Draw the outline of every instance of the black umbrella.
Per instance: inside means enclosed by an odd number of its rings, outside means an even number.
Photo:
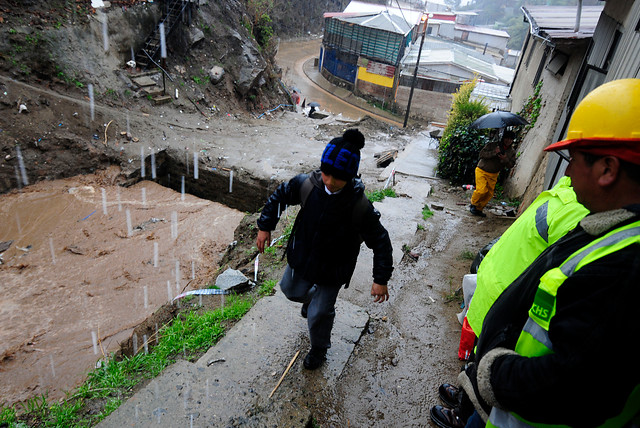
[[[476,129],[499,128],[504,128],[509,126],[528,125],[529,123],[526,119],[516,114],[505,111],[494,111],[496,112],[489,113],[482,116],[473,122],[469,127]]]
[[[318,107],[321,105],[317,102],[312,102],[308,104],[310,107]]]

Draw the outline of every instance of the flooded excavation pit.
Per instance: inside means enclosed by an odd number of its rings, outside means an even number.
[[[159,308],[185,289],[203,288],[210,284],[223,254],[234,237],[234,231],[244,216],[241,210],[254,211],[264,202],[267,189],[235,179],[230,193],[230,171],[219,172],[202,166],[197,179],[193,176],[193,163],[187,176],[185,166],[172,161],[172,157],[163,152],[157,154],[157,181],[151,181],[151,169],[147,169],[146,178],[126,188],[115,184],[120,173],[116,166],[94,174],[38,183],[0,196],[0,256],[0,287],[3,297],[0,301],[0,379],[3,391],[0,404],[8,405],[44,394],[51,400],[57,400],[82,383],[86,375],[98,361],[118,350],[131,336],[133,329],[148,318]],[[190,192],[213,200],[201,199]]]

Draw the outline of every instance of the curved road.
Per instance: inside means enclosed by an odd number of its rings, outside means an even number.
[[[348,102],[326,90],[309,78],[304,71],[304,64],[311,59],[318,57],[322,39],[313,40],[293,41],[281,41],[276,58],[277,63],[282,67],[283,73],[282,79],[288,86],[300,89],[301,98],[308,103],[314,101],[320,104],[320,111],[324,110],[336,115],[340,114],[345,118],[356,120],[365,115],[371,116],[397,126],[402,126],[401,123],[379,115],[369,110],[363,109]]]

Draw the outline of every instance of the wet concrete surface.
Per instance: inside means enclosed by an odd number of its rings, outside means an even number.
[[[102,427],[144,426],[185,426],[204,427],[241,425],[252,426],[303,427],[311,420],[311,411],[299,401],[305,390],[320,389],[335,384],[368,322],[368,315],[361,309],[345,301],[339,302],[332,346],[327,355],[328,360],[320,370],[313,372],[303,369],[301,363],[309,347],[306,332],[306,323],[299,313],[300,305],[291,303],[279,291],[273,296],[261,299],[226,336],[195,363],[180,362],[168,368],[145,388],[137,393],[98,426]],[[280,385],[279,380],[295,356],[295,362]]]
[[[370,295],[372,252],[363,245],[351,286],[340,292],[338,311],[328,363],[313,373],[302,368],[302,359],[309,348],[305,322],[299,315],[299,304],[289,302],[279,293],[255,306],[226,337],[194,365],[177,365],[136,395],[104,422],[102,426],[120,426],[127,421],[135,426],[191,423],[195,426],[306,426],[311,417],[320,426],[429,426],[429,408],[438,403],[437,388],[440,383],[454,381],[462,363],[456,358],[460,327],[455,315],[461,308],[454,294],[471,262],[460,257],[462,253],[478,249],[492,236],[511,223],[494,217],[479,222],[467,213],[466,193],[448,186],[432,176],[433,147],[424,151],[425,138],[418,136],[405,150],[412,156],[399,156],[395,166],[401,173],[396,175],[394,187],[398,196],[375,204],[392,239],[396,269],[390,283],[390,301],[382,304],[374,304]],[[299,350],[299,355],[285,379],[272,398],[268,397],[292,358]],[[422,209],[433,202],[445,207],[428,219],[423,218]],[[417,261],[405,255],[408,250],[418,255]],[[206,365],[222,358],[226,361]]]

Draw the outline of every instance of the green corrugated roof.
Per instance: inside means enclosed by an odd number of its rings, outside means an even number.
[[[389,14],[386,10],[376,14],[369,14],[357,16],[345,17],[336,16],[335,19],[353,24],[356,24],[364,27],[387,31],[405,36],[412,30],[412,26],[400,17]]]

